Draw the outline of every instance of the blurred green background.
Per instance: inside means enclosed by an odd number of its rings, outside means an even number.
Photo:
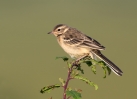
[[[95,92],[94,88],[89,86],[83,82],[77,80],[73,80],[70,84],[73,88],[80,88],[83,90],[82,95],[82,99],[137,99],[137,65],[137,59],[136,61],[137,53],[137,1],[135,0],[1,0],[0,3],[0,99],[49,99],[52,95],[54,99],[61,99],[63,90],[59,89],[53,90],[49,95],[48,93],[42,94],[38,91],[46,85],[59,83],[58,79],[59,77],[66,78],[67,69],[65,68],[66,64],[61,60],[55,60],[55,56],[68,56],[60,47],[57,43],[55,37],[52,35],[47,35],[48,32],[52,30],[54,26],[60,23],[67,24],[78,29],[84,33],[99,41],[103,45],[107,48],[103,53],[119,66],[123,71],[124,73],[122,77],[118,77],[113,73],[105,79],[103,79],[103,72],[101,68],[97,67],[97,75],[94,75],[91,71],[87,66],[83,66],[85,72],[84,76],[99,85],[99,89]]]

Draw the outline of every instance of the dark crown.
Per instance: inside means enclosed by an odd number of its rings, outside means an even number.
[[[55,26],[54,29],[55,30],[59,27],[64,26],[64,24],[59,24]]]

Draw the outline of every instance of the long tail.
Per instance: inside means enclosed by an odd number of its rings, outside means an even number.
[[[91,53],[93,54],[106,63],[107,65],[116,75],[121,76],[122,76],[122,72],[123,73],[121,69],[119,68],[112,62],[107,58],[98,50],[93,50]]]

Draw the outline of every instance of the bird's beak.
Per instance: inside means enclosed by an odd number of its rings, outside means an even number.
[[[48,32],[47,34],[52,34],[52,32]]]

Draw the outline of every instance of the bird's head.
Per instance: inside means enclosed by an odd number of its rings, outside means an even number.
[[[60,24],[56,25],[52,31],[47,34],[53,34],[57,37],[65,33],[69,28],[70,27],[64,24]]]

